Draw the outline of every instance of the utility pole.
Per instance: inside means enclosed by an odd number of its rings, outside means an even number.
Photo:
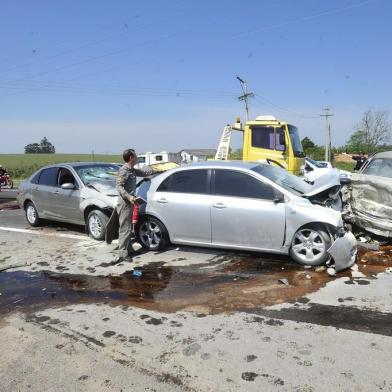
[[[240,82],[243,93],[243,95],[237,98],[241,101],[244,101],[245,103],[246,118],[246,122],[250,121],[249,120],[249,114],[248,99],[254,97],[254,93],[248,93],[246,80],[245,81],[238,76],[236,76],[236,79]]]
[[[325,145],[325,161],[331,162],[331,129],[329,121],[329,117],[333,116],[332,112],[331,114],[329,108],[325,108],[324,111],[325,113],[320,115],[321,117],[325,117],[326,121],[326,126]]]

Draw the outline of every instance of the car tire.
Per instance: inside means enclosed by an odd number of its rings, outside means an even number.
[[[137,240],[144,249],[151,250],[161,250],[165,248],[169,243],[169,237],[168,232],[166,228],[162,222],[155,218],[151,217],[147,217],[137,224],[135,232]]]
[[[311,226],[306,226],[299,229],[294,235],[291,243],[290,252],[290,257],[296,262],[302,265],[313,266],[317,266],[326,262],[329,258],[328,250],[332,243],[331,235],[321,226],[313,225]]]
[[[87,220],[87,227],[89,234],[96,240],[101,241],[105,240],[106,228],[109,218],[101,211],[96,209],[91,211],[88,215]]]
[[[41,220],[39,217],[38,212],[33,202],[28,202],[25,207],[26,220],[31,226],[36,227],[40,225],[41,221]]]

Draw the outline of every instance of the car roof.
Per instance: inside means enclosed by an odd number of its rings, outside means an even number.
[[[383,152],[380,152],[375,154],[372,158],[372,159],[377,158],[392,159],[392,151],[387,151]]]
[[[260,162],[238,161],[220,161],[217,160],[213,161],[208,161],[198,162],[180,166],[175,170],[179,169],[204,168],[234,168],[251,169],[257,165],[261,165],[264,164]]]
[[[54,167],[66,166],[75,167],[85,166],[102,165],[115,165],[117,166],[121,164],[109,162],[65,162],[63,163],[59,163],[47,165],[46,164],[45,168]]]

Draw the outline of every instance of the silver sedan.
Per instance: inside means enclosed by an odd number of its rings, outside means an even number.
[[[331,200],[339,192],[340,183],[323,184],[319,187],[313,187],[282,169],[266,164],[238,162],[205,162],[178,168],[162,174],[142,184],[138,192],[147,199],[136,228],[136,236],[143,247],[152,250],[162,249],[169,243],[276,253],[289,254],[297,262],[304,265],[320,265],[331,258],[330,249],[334,249],[340,260],[335,260],[343,269],[355,261],[355,247],[352,234],[344,232],[341,213],[330,207],[335,203]]]
[[[41,225],[43,219],[85,225],[91,236],[98,240],[103,240],[105,236],[106,225],[117,200],[118,194],[115,187],[115,181],[119,166],[114,164],[92,162],[86,163],[77,162],[52,165],[41,168],[28,179],[20,184],[18,192],[18,200],[20,207],[25,210],[28,223],[33,226]]]

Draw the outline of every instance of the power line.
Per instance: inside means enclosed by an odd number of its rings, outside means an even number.
[[[299,23],[318,18],[323,16],[330,15],[338,13],[355,8],[368,4],[378,1],[379,0],[367,0],[360,3],[350,5],[332,10],[319,13],[303,17],[289,21],[280,23],[273,25],[250,31],[231,37],[233,39],[242,38],[262,32],[281,27],[284,27],[288,25]]]
[[[261,96],[257,94],[255,94],[255,99],[260,101],[261,102],[270,106],[274,109],[280,111],[286,112],[301,118],[308,119],[312,119],[319,118],[319,115],[306,114],[300,113],[291,109],[277,105],[266,98]]]

